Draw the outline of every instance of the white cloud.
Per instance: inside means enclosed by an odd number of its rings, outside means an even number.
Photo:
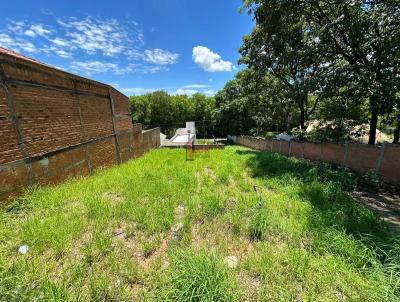
[[[144,40],[143,31],[137,22],[125,19],[102,19],[89,16],[82,19],[73,17],[60,19],[54,18],[54,22],[57,22],[57,26],[32,22],[8,20],[5,28],[0,28],[0,45],[18,52],[40,53],[71,60],[63,65],[70,66],[70,70],[87,74],[109,72],[115,74],[138,73],[151,74],[169,70],[168,65],[176,63],[180,55],[160,48],[143,50]]]
[[[154,49],[152,50],[145,50],[144,55],[144,57],[143,55],[145,61],[160,65],[164,65],[175,64],[179,56],[179,54],[173,53],[170,52],[165,50],[159,49]]]
[[[54,38],[56,39],[52,39],[51,42],[55,45],[61,47],[65,47],[69,45],[69,42],[68,41],[61,38]]]
[[[1,34],[0,32],[0,46],[1,46],[15,50],[21,50],[32,53],[37,51],[37,49],[34,44],[31,43],[25,40],[18,38],[14,38],[7,34]]]
[[[8,31],[13,33],[17,35],[21,35],[24,33],[24,29],[26,25],[24,22],[20,21],[7,20],[10,22],[7,25],[7,27]]]
[[[199,93],[199,91],[194,89],[188,89],[180,88],[176,90],[175,94],[178,95],[186,95],[191,96],[197,93]]]
[[[46,37],[51,34],[52,31],[48,29],[44,28],[45,27],[41,24],[34,24],[30,26],[29,29],[24,30],[24,35],[28,36],[33,38],[38,36],[45,37]],[[25,25],[24,23],[20,23],[18,28],[17,33],[20,34],[23,29],[23,28]]]
[[[10,48],[15,45],[15,43],[14,39],[9,36],[10,35],[4,34],[0,34],[0,45],[7,48]]]
[[[212,52],[209,48],[202,46],[197,46],[193,48],[193,52],[192,56],[195,63],[204,70],[208,72],[225,72],[223,71],[230,72],[235,68],[231,62],[222,60],[219,54]]]
[[[22,41],[18,41],[17,44],[17,46],[27,52],[31,52],[32,53],[37,51],[37,50],[34,44],[30,43],[31,42]]]
[[[30,29],[27,30],[23,33],[27,36],[32,37],[36,37],[36,33]]]
[[[96,61],[75,61],[70,64],[70,69],[74,72],[80,72],[89,75],[103,73],[111,73],[117,75],[124,75],[130,73],[137,73],[152,74],[168,70],[168,68],[161,66],[148,66],[140,64],[135,64],[131,63],[127,65],[122,66],[116,63]]]
[[[108,72],[112,72],[116,71],[118,68],[117,64],[112,63],[96,61],[81,62],[77,61],[79,62],[72,62],[70,68],[75,71],[81,71],[87,74],[94,74]]]
[[[183,86],[183,88],[205,88],[209,87],[209,85],[201,84],[191,84],[189,85]]]
[[[120,89],[123,93],[127,94],[140,95],[153,92],[161,89],[151,88],[143,88],[137,87],[139,88],[124,88]]]
[[[208,90],[207,90],[203,92],[205,95],[211,97],[209,96],[214,96],[216,93],[214,90],[210,89]]]
[[[72,53],[68,52],[64,50],[55,48],[54,50],[54,54],[55,53],[59,56],[63,58],[72,58]]]
[[[137,70],[143,73],[153,74],[156,73],[164,71],[169,71],[169,68],[164,66],[142,66]]]
[[[215,91],[210,89],[206,90],[191,89],[183,88],[186,86],[183,86],[177,89],[172,89],[172,87],[166,88],[167,87],[161,88],[143,88],[139,87],[131,88],[119,88],[119,90],[128,95],[140,95],[153,92],[156,91],[165,91],[170,94],[173,95],[183,95],[192,96],[197,93],[201,93],[206,95],[207,96],[213,96],[215,95]]]
[[[49,36],[47,35],[51,34],[51,30],[47,29],[46,30],[42,24],[33,24],[35,25],[31,25],[30,30],[36,34],[36,35],[44,37]]]
[[[129,43],[134,41],[134,35],[131,35],[129,30],[126,28],[115,19],[101,20],[96,18],[88,17],[80,21],[74,18],[66,20],[56,20],[66,31],[65,35],[75,47],[79,48],[89,54],[93,54],[99,52],[107,56],[114,56],[124,51]]]

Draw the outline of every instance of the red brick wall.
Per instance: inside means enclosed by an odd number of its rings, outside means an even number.
[[[304,158],[312,160],[321,160],[322,158],[321,145],[308,142],[305,142],[303,145],[303,152]]]
[[[132,124],[129,99],[124,95],[110,86],[61,71],[39,63],[0,53],[0,199],[20,190],[25,185],[38,183],[42,184],[57,183],[72,176],[88,175],[97,168],[110,166],[141,155],[149,150],[160,146],[159,128],[143,132],[140,124]]]
[[[337,165],[340,165],[344,163],[345,155],[346,150],[345,145],[341,144],[329,143],[322,143],[321,147],[322,151],[321,149],[322,155],[321,153],[322,160],[333,163]]]
[[[121,133],[117,135],[118,144],[119,144],[120,157],[122,162],[126,162],[127,161],[131,158],[133,157],[132,142],[132,132],[124,131],[126,132]]]
[[[236,144],[252,148],[258,150],[264,150],[278,152],[287,156],[290,149],[290,156],[301,158],[305,158],[316,161],[321,160],[338,165],[344,165],[356,171],[362,172],[373,171],[389,182],[396,182],[400,183],[400,146],[397,145],[387,144],[383,147],[355,143],[343,144],[326,143],[320,144],[316,144],[308,142],[288,142],[273,140],[268,140],[244,136],[236,136]],[[271,150],[268,146],[272,146]]]
[[[69,145],[74,145],[81,142],[81,127],[79,119],[79,112],[77,106],[77,101],[71,93],[37,87],[33,87],[18,85],[12,85],[10,90],[13,100],[15,109],[19,122],[21,131],[26,147],[27,151],[30,156],[35,156],[47,153],[51,151],[59,149]]]
[[[275,140],[271,140],[271,151],[275,152],[279,152],[280,148],[280,144],[279,141]]]
[[[305,144],[298,142],[291,142],[291,154],[289,155],[299,158],[303,158],[304,156],[304,151],[303,146]]]
[[[72,176],[88,175],[91,172],[86,158],[86,149],[82,147],[78,148],[66,150],[37,160],[32,162],[31,165],[33,176],[35,183],[46,184],[54,184],[59,182]]]
[[[284,141],[280,141],[280,153],[284,155],[289,155],[290,147],[290,146],[289,142]]]
[[[357,144],[349,144],[348,146],[347,157],[345,163],[345,165],[352,169],[356,171],[362,172],[366,171],[375,170],[376,168],[380,153],[380,148],[371,145]]]
[[[111,109],[110,100],[104,97],[90,96],[79,96],[84,136],[86,141],[111,135],[113,133],[113,129]]]
[[[383,177],[400,183],[400,146],[398,145],[386,145],[384,149],[384,155],[382,160],[380,169],[380,173]]]
[[[140,132],[137,131],[137,125],[132,134],[132,138],[133,154],[135,158],[140,156],[144,153],[143,140],[143,136],[141,128],[141,124],[140,127]]]
[[[104,167],[111,166],[118,163],[117,160],[116,147],[115,142],[115,138],[111,137],[103,140],[98,141],[88,145],[88,151],[92,167],[92,169],[96,169]]]
[[[6,94],[4,88],[0,85],[0,136],[1,140],[0,147],[0,164],[1,164],[15,160],[19,160],[23,157],[18,145],[17,136],[12,117],[9,109],[7,103]]]
[[[24,186],[31,183],[30,182],[28,171],[29,167],[22,160],[6,166],[0,166],[0,197],[4,198],[8,196],[11,192],[17,192]]]
[[[154,128],[156,129],[152,129],[144,131],[143,132],[143,151],[146,152],[147,152],[155,146],[160,146],[161,142],[160,141],[160,129],[158,128]]]

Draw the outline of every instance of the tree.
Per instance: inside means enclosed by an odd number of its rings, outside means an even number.
[[[251,129],[253,122],[249,113],[250,108],[249,106],[248,97],[245,92],[245,87],[241,81],[239,73],[236,78],[226,83],[223,89],[216,94],[216,104],[217,110],[216,114],[218,117],[217,126],[220,135],[233,134],[246,134]]]
[[[277,35],[282,41],[291,45],[291,40],[298,31],[297,23],[306,24],[306,32],[319,46],[314,48],[319,54],[329,60],[325,66],[330,84],[326,86],[321,85],[321,89],[339,89],[345,79],[353,95],[353,99],[362,99],[367,98],[369,102],[370,124],[369,144],[374,144],[376,139],[376,132],[379,116],[392,111],[395,103],[395,97],[400,85],[399,69],[400,63],[400,10],[398,0],[338,0],[334,1],[298,0],[287,1],[269,0],[244,0],[244,7],[254,14],[258,27],[267,37]],[[280,27],[270,27],[278,21],[282,23],[285,35],[281,35]],[[286,57],[286,51],[282,56]]]
[[[318,93],[318,79],[321,75],[325,58],[319,48],[318,41],[313,32],[309,30],[309,25],[303,16],[286,13],[295,9],[290,1],[263,1],[254,7],[254,17],[256,21],[256,26],[250,35],[244,37],[240,51],[242,55],[240,62],[246,64],[256,72],[260,78],[268,75],[276,77],[281,83],[281,87],[285,92],[287,98],[292,100],[299,110],[299,127],[305,131],[305,123],[315,111],[320,100]]]
[[[142,123],[146,127],[153,127],[160,126],[162,131],[169,136],[173,135],[176,129],[183,126],[186,121],[209,121],[212,119],[215,108],[215,101],[213,97],[207,97],[201,94],[196,94],[191,97],[184,95],[170,95],[164,91],[157,91],[155,92],[139,96],[132,96],[130,97],[132,109],[132,117],[134,121]],[[203,135],[200,131],[199,135]]]
[[[244,134],[262,136],[268,131],[275,130],[288,130],[292,125],[292,119],[297,118],[293,113],[294,110],[293,105],[286,95],[281,83],[275,77],[268,75],[259,78],[259,74],[249,68],[241,71],[236,75],[234,79],[228,82],[222,90],[218,92],[216,96],[217,118],[217,123],[222,135],[229,134]]]

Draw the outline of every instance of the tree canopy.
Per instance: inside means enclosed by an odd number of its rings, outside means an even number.
[[[180,95],[170,95],[164,91],[158,91],[143,95],[130,97],[132,109],[133,119],[136,122],[140,122],[146,127],[153,127],[160,126],[163,132],[169,136],[173,134],[177,128],[183,127],[186,121],[197,121],[201,123],[207,123],[207,126],[212,126],[213,115],[215,110],[215,99],[198,93],[192,96]],[[205,127],[200,127],[198,131],[202,131]]]
[[[375,135],[379,117],[397,110],[398,96],[400,81],[399,71],[400,55],[400,8],[398,0],[389,1],[357,0],[335,1],[297,0],[290,1],[268,0],[244,0],[243,10],[247,10],[254,18],[256,25],[251,34],[245,37],[240,51],[242,55],[241,61],[261,76],[266,74],[274,76],[285,86],[289,97],[293,103],[297,105],[300,112],[299,127],[304,129],[304,122],[320,107],[322,111],[326,106],[321,105],[321,101],[337,101],[339,116],[343,100],[351,103],[352,107],[357,107],[367,100],[368,106],[370,130],[369,143],[375,144]]]

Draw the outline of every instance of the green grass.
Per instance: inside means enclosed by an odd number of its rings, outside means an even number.
[[[219,144],[212,138],[209,138],[205,139],[196,139],[196,145],[210,145]]]
[[[0,301],[118,301],[125,300],[152,301],[400,301],[400,238],[389,232],[388,227],[370,211],[362,207],[346,194],[356,185],[357,177],[347,170],[333,168],[325,164],[315,164],[266,152],[258,152],[238,147],[228,147],[223,150],[211,150],[207,153],[197,153],[194,161],[185,161],[185,150],[173,149],[154,150],[140,158],[110,169],[99,171],[93,176],[69,181],[59,186],[30,189],[22,196],[0,210]],[[226,256],[236,256],[239,265],[229,269],[224,262]],[[30,248],[26,255],[17,254],[18,247],[25,244]]]

